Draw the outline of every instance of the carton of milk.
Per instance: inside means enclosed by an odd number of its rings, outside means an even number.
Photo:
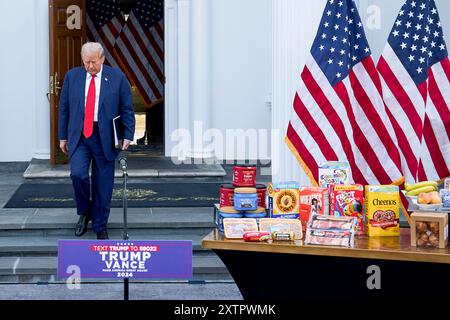
[[[332,185],[346,185],[350,184],[350,166],[348,162],[330,161],[326,161],[328,162],[323,162],[319,164],[318,175],[318,181],[319,187],[326,188]]]

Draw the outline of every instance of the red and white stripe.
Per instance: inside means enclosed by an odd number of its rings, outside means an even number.
[[[119,59],[114,49],[116,42],[117,37],[119,36],[125,23],[125,21],[122,16],[115,17],[110,21],[97,30],[89,15],[87,15],[87,27],[88,39],[98,42],[103,46],[105,52],[105,56],[106,60],[111,66],[115,67],[120,68],[118,61]]]
[[[449,112],[450,94],[448,58],[429,69],[429,79],[421,84],[416,85],[391,47],[387,44],[377,66],[382,78],[383,97],[398,143],[401,158],[402,170],[408,183],[425,180],[436,180],[449,176],[449,163],[450,159],[449,134],[450,116]]]
[[[380,80],[371,56],[353,67],[348,77],[333,87],[311,54],[301,76],[301,80],[299,88],[295,96],[294,106],[287,132],[287,137],[317,181],[319,162],[333,160],[348,161],[351,167],[354,182],[364,184],[388,184],[399,181],[403,178],[400,168],[400,159],[397,148],[397,142],[382,100]]]
[[[127,70],[133,82],[137,87],[146,104],[151,104],[163,97],[164,89],[164,63],[163,22],[161,21],[149,30],[143,30],[132,10],[128,19],[119,36],[116,41],[116,52]]]
[[[450,144],[449,140],[450,134],[450,66],[449,59],[445,58],[442,62],[437,63],[430,68],[428,72],[429,77],[428,82],[428,96],[423,131],[423,136],[420,161],[419,163],[418,180],[438,180],[446,177],[450,175]]]

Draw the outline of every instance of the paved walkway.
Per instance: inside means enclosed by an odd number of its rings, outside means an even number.
[[[123,283],[96,283],[94,284],[80,284],[79,288],[69,289],[66,284],[0,284],[0,300],[123,300]],[[129,288],[129,300],[242,300],[242,296],[234,283],[212,283],[200,284],[178,283],[130,283]]]

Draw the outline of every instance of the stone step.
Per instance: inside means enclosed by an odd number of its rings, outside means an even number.
[[[31,238],[50,237],[64,239],[95,239],[96,237],[89,224],[88,231],[80,238],[76,237],[74,234],[74,227],[69,229],[35,229],[13,230],[0,230],[0,239],[12,237]],[[172,236],[181,235],[190,238],[202,235],[207,235],[212,229],[212,227],[206,228],[180,228],[176,229],[170,228],[144,228],[140,229],[136,228],[128,229],[129,238],[137,240],[154,239],[159,236],[169,238]],[[123,235],[123,229],[119,228],[109,228],[108,233],[111,239],[122,239]]]
[[[42,237],[22,236],[0,237],[0,258],[6,257],[19,256],[23,257],[30,256],[57,256],[57,252],[58,240],[70,239],[73,240],[96,240],[95,234],[91,232],[87,232],[82,238],[75,239],[75,236],[56,236]],[[209,253],[213,253],[210,250],[202,248],[201,243],[202,239],[211,231],[206,229],[205,232],[201,234],[190,232],[192,230],[187,230],[182,233],[175,233],[170,230],[165,234],[154,232],[154,230],[145,230],[146,234],[138,235],[134,233],[130,235],[130,240],[191,240],[193,243],[193,249],[194,253],[200,251],[206,254]],[[122,235],[121,230],[110,230],[109,235],[111,240],[116,239],[121,239]]]
[[[0,283],[12,282],[15,283],[50,282],[54,282],[59,281],[56,276],[57,270],[57,257],[5,257],[0,259]],[[216,255],[210,255],[206,256],[202,255],[193,255],[193,280],[230,280],[231,277],[222,261]],[[87,280],[86,281],[91,282],[94,280]]]
[[[128,157],[128,174],[130,178],[144,178],[148,177],[153,178],[199,177],[223,177],[227,175],[226,172],[216,159],[207,159],[202,163],[197,160],[189,159],[183,164],[174,163],[171,158],[161,157],[150,157],[145,155],[133,154]],[[48,160],[44,160],[32,159],[28,167],[23,174],[24,179],[41,179],[70,178],[70,168],[68,164],[54,166],[50,164]],[[122,172],[116,163],[115,177],[122,177]]]
[[[213,208],[198,207],[200,208],[129,208],[127,213],[128,229],[150,229],[166,228],[177,229],[200,228],[210,228],[214,227],[214,212]],[[0,233],[3,231],[19,231],[24,234],[31,230],[66,230],[72,232],[78,219],[74,209],[68,208],[41,208],[37,209],[0,209]],[[123,209],[112,207],[108,225],[108,229],[119,229],[123,227]],[[10,232],[5,235],[12,235]]]

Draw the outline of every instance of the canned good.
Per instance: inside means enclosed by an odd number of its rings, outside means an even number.
[[[220,188],[220,207],[225,207],[229,206],[233,207],[234,205],[234,193],[235,187],[231,184],[222,184]]]
[[[250,211],[257,210],[258,206],[258,201],[256,188],[236,188],[234,191],[234,209],[238,211]]]
[[[266,217],[267,213],[266,214],[266,209],[262,207],[258,207],[256,210],[250,211],[244,211],[244,216],[247,218],[262,218]]]
[[[257,170],[256,166],[252,166],[248,165],[250,166],[233,166],[233,185],[239,187],[254,187],[256,184],[256,176]]]
[[[267,188],[266,185],[262,184],[258,184],[256,185],[258,200],[258,207],[260,207],[267,208],[266,201],[266,192]]]
[[[243,212],[238,211],[233,208],[234,207],[223,207],[218,211],[217,222],[217,226],[219,231],[224,232],[223,219],[226,218],[243,218]]]

